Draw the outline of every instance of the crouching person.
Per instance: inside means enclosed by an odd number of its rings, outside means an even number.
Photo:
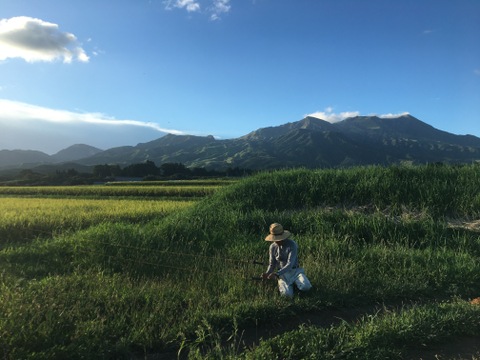
[[[269,234],[264,240],[271,242],[269,249],[269,265],[265,273],[261,274],[263,279],[271,279],[276,278],[278,282],[278,288],[281,295],[292,298],[293,296],[293,286],[296,285],[299,290],[304,291],[310,290],[312,286],[309,280],[305,274],[303,268],[299,267],[298,256],[298,246],[296,242],[290,238],[291,234],[288,230],[284,230],[282,225],[278,223],[270,224]]]

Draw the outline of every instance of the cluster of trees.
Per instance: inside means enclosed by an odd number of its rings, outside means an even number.
[[[26,186],[59,185],[86,185],[94,183],[94,179],[92,178],[92,174],[86,173],[81,173],[75,169],[59,170],[49,173],[37,172],[31,169],[24,169],[17,173],[9,175],[0,176],[0,186],[5,185],[17,186],[21,185]]]
[[[203,168],[187,168],[183,163],[165,163],[157,167],[153,161],[146,161],[141,163],[132,164],[122,168],[118,165],[96,165],[93,170],[93,175],[98,178],[104,179],[108,178],[125,177],[149,179],[185,179],[192,178],[215,177],[238,177],[251,175],[253,171],[249,169],[236,168],[228,168],[224,171],[210,170]]]
[[[74,169],[61,170],[59,169],[46,172],[38,172],[31,169],[25,169],[15,174],[0,176],[0,185],[73,185],[92,184],[96,182],[111,181],[121,178],[132,178],[142,180],[158,180],[207,178],[224,177],[240,177],[250,175],[254,172],[249,169],[233,168],[229,168],[223,171],[211,170],[203,168],[188,168],[180,163],[165,163],[158,167],[151,161],[147,161],[142,163],[132,164],[122,168],[118,165],[95,165],[92,173],[88,173],[80,172]]]

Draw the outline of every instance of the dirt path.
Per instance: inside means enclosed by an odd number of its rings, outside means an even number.
[[[473,360],[480,359],[480,335],[478,336],[471,336],[453,339],[440,344],[412,349],[406,355],[405,359],[412,360],[449,360],[453,359],[460,360]]]
[[[375,305],[352,309],[326,309],[322,311],[300,315],[281,324],[269,323],[268,326],[261,327],[244,332],[242,339],[244,347],[251,348],[259,344],[261,340],[267,339],[285,332],[291,331],[297,329],[301,325],[313,325],[321,327],[329,327],[345,321],[353,323],[361,319],[363,316],[377,314],[401,305],[385,307],[384,305]],[[412,360],[475,360],[480,360],[480,335],[474,336],[459,337],[441,343],[423,347],[411,348],[406,354],[405,359]]]
[[[337,325],[344,321],[353,323],[368,315],[380,314],[386,310],[391,311],[392,309],[401,307],[401,304],[387,306],[383,305],[366,306],[353,309],[349,308],[329,308],[319,311],[297,315],[286,321],[270,322],[267,324],[260,324],[253,328],[244,329],[239,331],[239,339],[236,339],[236,348],[241,349],[251,349],[258,345],[261,341],[266,340],[280,334],[298,329],[302,325],[312,325],[320,327],[329,327],[333,325]],[[423,347],[410,348],[405,356],[405,360],[480,360],[480,335],[478,336],[470,336],[452,339],[449,341]],[[177,352],[171,352],[160,354],[151,355],[141,358],[151,360],[171,360],[178,359]]]
[[[397,304],[391,305],[377,304],[377,305],[358,307],[360,308],[328,308],[324,310],[297,315],[288,321],[270,323],[264,326],[259,326],[254,329],[250,329],[245,331],[242,336],[242,344],[244,348],[251,348],[259,344],[260,341],[271,338],[280,334],[298,329],[300,325],[312,325],[320,327],[329,327],[333,325],[337,325],[345,321],[350,323],[354,323],[367,315],[382,314],[383,312],[401,308],[405,304]],[[462,360],[466,359],[471,360],[480,360],[480,335],[478,336],[472,336],[460,337],[436,344],[419,348],[412,348],[407,353],[405,359],[414,360],[444,360],[451,359]]]
[[[249,329],[245,330],[242,336],[242,342],[245,348],[251,348],[259,344],[260,341],[268,339],[280,334],[298,329],[300,325],[323,327],[329,327],[333,325],[337,325],[345,321],[351,323],[356,321],[366,315],[378,313],[383,306],[375,305],[377,306],[367,306],[355,308],[327,308],[320,311],[304,313],[297,315],[289,319],[276,322],[274,321],[264,325],[260,324],[254,329]]]
[[[301,314],[295,316],[289,319],[276,322],[272,320],[266,324],[259,324],[255,327],[239,330],[239,338],[235,340],[239,349],[251,349],[258,345],[261,341],[268,339],[286,332],[296,330],[302,325],[313,325],[321,327],[329,327],[340,323],[344,321],[351,322],[358,320],[364,315],[373,314],[379,311],[380,306],[367,306],[353,309],[347,308],[342,309],[330,308],[320,311]],[[167,353],[147,355],[141,359],[156,360],[178,360],[177,352],[171,352]],[[186,356],[179,359],[186,359]]]

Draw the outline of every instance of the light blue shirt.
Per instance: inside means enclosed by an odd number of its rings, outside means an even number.
[[[274,242],[270,245],[269,250],[269,265],[266,273],[270,274],[271,273],[278,269],[276,274],[280,276],[287,272],[291,270],[299,267],[298,258],[298,245],[294,240],[290,239],[286,239],[278,244]]]

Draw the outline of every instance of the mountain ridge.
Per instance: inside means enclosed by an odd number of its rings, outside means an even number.
[[[49,155],[43,152],[35,150],[23,150],[19,149],[15,150],[0,150],[0,168],[19,167],[26,167],[45,164],[52,164],[76,161],[96,154],[104,150],[85,144],[74,144],[52,155]]]
[[[64,156],[65,161],[74,161],[80,165],[115,164],[124,166],[149,160],[158,164],[170,162],[181,163],[190,168],[201,167],[212,169],[225,169],[229,167],[248,168],[254,170],[293,167],[342,167],[360,165],[385,165],[405,162],[420,163],[439,162],[460,163],[480,161],[480,138],[470,135],[456,135],[435,128],[410,115],[403,115],[395,118],[386,118],[374,116],[354,116],[334,124],[310,115],[298,121],[270,127],[260,128],[238,138],[222,140],[217,140],[212,136],[178,135],[168,134],[152,141],[131,146],[116,147],[102,151],[84,144],[84,152],[94,152],[88,156],[73,159],[75,145],[52,156],[52,162]],[[37,154],[38,158],[45,162],[45,158]],[[4,166],[2,160],[0,151],[0,166]]]

